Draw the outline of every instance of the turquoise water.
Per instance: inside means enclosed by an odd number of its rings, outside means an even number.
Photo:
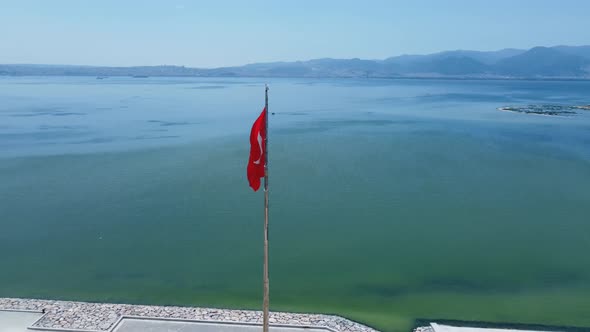
[[[569,117],[552,117],[496,111],[500,106],[548,103],[570,105],[589,104],[590,82],[399,80],[332,80],[270,79],[270,117],[271,259],[271,307],[275,310],[336,313],[387,331],[404,331],[416,317],[590,326],[590,111]],[[0,296],[248,308],[260,308],[262,290],[262,193],[252,193],[245,176],[249,128],[264,104],[263,79],[3,78],[0,86]]]

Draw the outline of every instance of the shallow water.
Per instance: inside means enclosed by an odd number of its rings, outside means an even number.
[[[590,111],[567,118],[496,111],[500,106],[551,103],[563,105],[589,104],[590,82],[399,80],[332,80],[270,79],[270,117],[271,259],[271,307],[275,310],[334,312],[390,332],[407,329],[415,318],[438,318],[590,326],[590,223]],[[263,79],[107,78],[0,78],[0,296],[55,298],[98,301],[259,308],[261,300],[262,194],[250,192],[245,176],[249,128],[263,106]]]

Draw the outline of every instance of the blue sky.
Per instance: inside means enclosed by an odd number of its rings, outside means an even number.
[[[152,65],[167,64],[206,67],[226,66],[257,62],[303,60],[322,57],[379,59],[402,54],[420,54],[456,49],[493,50],[504,48],[528,48],[539,45],[548,46],[561,44],[574,45],[590,44],[590,0],[416,0],[412,1],[378,0],[313,0],[212,0],[208,1],[168,0],[0,0],[0,63],[86,64],[91,65]]]

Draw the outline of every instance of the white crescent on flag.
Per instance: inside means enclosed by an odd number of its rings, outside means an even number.
[[[255,164],[260,164],[261,159],[263,155],[262,141],[262,137],[259,131],[258,133],[257,140],[260,152],[260,154],[258,160],[252,162]]]

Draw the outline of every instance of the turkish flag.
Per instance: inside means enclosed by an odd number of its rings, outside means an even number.
[[[251,188],[255,191],[259,190],[261,182],[260,178],[264,177],[265,173],[266,151],[266,109],[265,107],[260,115],[253,124],[250,135],[250,144],[251,146],[249,159],[247,167],[247,177]]]

